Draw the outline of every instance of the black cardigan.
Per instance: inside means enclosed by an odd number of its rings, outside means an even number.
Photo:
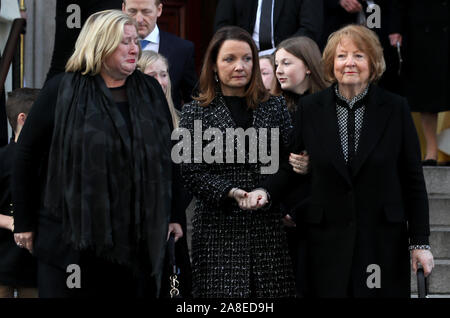
[[[0,285],[27,287],[36,287],[36,259],[25,249],[19,248],[15,242],[13,233],[6,229],[0,229]],[[13,158],[15,150],[15,144],[13,140],[10,144],[0,149],[0,214],[10,216],[14,216],[11,207],[11,196],[10,181],[13,163]]]

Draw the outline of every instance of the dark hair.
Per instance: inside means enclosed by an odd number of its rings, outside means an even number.
[[[214,76],[214,66],[216,66],[218,54],[223,44],[227,40],[234,40],[246,42],[251,48],[253,61],[252,74],[250,81],[246,88],[245,95],[248,107],[253,109],[257,107],[257,105],[269,98],[269,94],[265,88],[260,75],[260,70],[258,56],[258,51],[250,34],[243,29],[235,26],[227,26],[218,30],[214,35],[209,44],[205,54],[199,82],[199,96],[194,98],[199,101],[201,106],[207,106],[212,102],[216,95],[216,82]]]
[[[310,92],[315,93],[324,89],[330,85],[324,78],[323,69],[321,60],[322,58],[320,50],[315,41],[307,37],[301,36],[286,39],[279,44],[276,51],[283,49],[301,60],[310,71],[311,73],[309,77],[311,85]],[[294,100],[289,92],[283,91],[283,95],[286,99],[287,104],[289,109],[293,107]]]
[[[6,113],[10,124],[15,133],[16,132],[17,126],[17,119],[19,114],[23,113],[28,114],[33,104],[39,95],[40,89],[28,88],[20,88],[8,93],[8,98],[6,104]]]

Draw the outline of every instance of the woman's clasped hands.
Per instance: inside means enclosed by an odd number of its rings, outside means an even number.
[[[235,199],[241,209],[246,210],[257,210],[262,208],[269,203],[269,196],[267,192],[263,189],[256,189],[251,192],[247,192],[244,190],[238,188],[234,188],[229,191],[228,197]]]

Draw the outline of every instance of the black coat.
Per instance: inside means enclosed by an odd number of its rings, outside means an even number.
[[[36,287],[36,261],[32,255],[25,249],[19,248],[15,242],[13,233],[6,229],[0,228],[0,285],[16,286],[23,287]],[[10,144],[0,149],[0,214],[13,216],[11,202],[11,177],[15,147],[13,140]]]
[[[322,28],[323,19],[322,0],[275,0],[273,20],[274,20],[274,41],[276,46],[283,40],[292,36],[306,36],[316,41],[320,39]],[[253,35],[255,24],[258,5],[258,0],[220,0],[217,6],[214,27],[215,31],[224,26],[231,25],[238,26],[246,30]]]
[[[354,160],[351,175],[344,159],[338,129],[334,88],[303,98],[297,116],[293,118],[295,130],[294,135],[295,143],[299,149],[308,149],[311,162],[311,196],[309,208],[296,218],[303,221],[306,228],[308,285],[313,296],[320,297],[410,297],[410,266],[408,244],[428,244],[429,228],[428,201],[421,163],[419,143],[407,103],[405,99],[372,85],[367,96],[366,110],[358,152]],[[370,274],[366,270],[371,263],[381,267],[381,289],[369,289],[366,284]],[[283,176],[291,173],[282,169],[266,187],[276,200],[289,183],[281,187]]]
[[[449,12],[450,0],[433,0],[429,1],[413,0],[408,1],[398,0],[393,2],[398,6],[400,14],[397,19],[399,32],[403,35],[404,74],[403,75],[406,95],[413,111],[428,112],[436,113],[450,110],[450,102],[449,98],[450,86],[449,76],[450,72],[449,59]]]
[[[191,42],[178,37],[170,33],[160,30],[160,36],[159,53],[166,57],[169,62],[169,72],[172,85],[172,97],[176,108],[181,110],[182,102],[187,103],[191,101],[194,88],[197,83],[197,74],[195,68],[194,51],[194,44]]]
[[[68,264],[78,264],[80,256],[79,252],[73,248],[62,239],[62,220],[54,216],[49,210],[44,207],[44,200],[47,177],[48,155],[52,140],[56,105],[60,83],[65,73],[55,76],[46,83],[29,114],[18,141],[12,177],[12,194],[16,219],[14,232],[18,233],[34,231],[36,233],[33,252],[40,261],[57,267],[65,271]],[[185,219],[184,212],[188,203],[183,195],[182,199],[174,201],[171,222],[184,223]],[[180,195],[182,191],[181,178],[178,174],[178,169],[173,163],[173,187],[172,192]],[[147,76],[152,85],[157,86],[160,93],[159,98],[166,99],[155,78]],[[166,117],[171,124],[170,114],[167,108]]]
[[[254,189],[265,177],[260,168],[268,164],[249,162],[249,151],[245,152],[246,163],[237,163],[236,155],[238,147],[236,142],[233,163],[228,163],[228,152],[222,163],[215,162],[211,163],[201,162],[182,163],[181,168],[185,185],[197,199],[192,224],[193,296],[203,298],[255,297],[276,298],[293,296],[294,288],[291,264],[288,254],[286,238],[282,228],[280,207],[274,204],[268,209],[260,211],[242,211],[235,201],[227,197],[228,192],[235,186],[248,191]],[[218,95],[207,107],[200,106],[198,100],[184,106],[181,118],[180,127],[189,129],[194,145],[195,121],[201,120],[202,136],[210,126],[223,133],[222,141],[227,140],[226,130],[238,128],[237,123],[223,97]],[[291,127],[291,121],[283,98],[271,97],[268,101],[262,103],[253,111],[251,127],[257,130],[268,128],[268,141],[273,128],[278,128],[281,149],[286,143]],[[256,144],[265,140],[257,137]],[[202,147],[207,147],[206,138]]]

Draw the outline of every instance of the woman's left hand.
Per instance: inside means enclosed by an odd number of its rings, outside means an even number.
[[[309,156],[306,151],[304,151],[299,154],[297,154],[291,153],[289,157],[289,162],[290,164],[293,168],[294,172],[304,175],[308,173],[309,167]]]
[[[182,236],[183,238],[183,231],[181,225],[178,223],[171,223],[169,224],[167,240],[169,240],[170,235],[173,233],[174,235],[175,242],[177,242]]]
[[[432,271],[434,267],[434,261],[432,253],[428,250],[420,249],[415,249],[417,250],[412,250],[412,266],[414,273],[417,273],[418,266],[419,262],[422,266],[424,270],[424,276],[427,277]]]

